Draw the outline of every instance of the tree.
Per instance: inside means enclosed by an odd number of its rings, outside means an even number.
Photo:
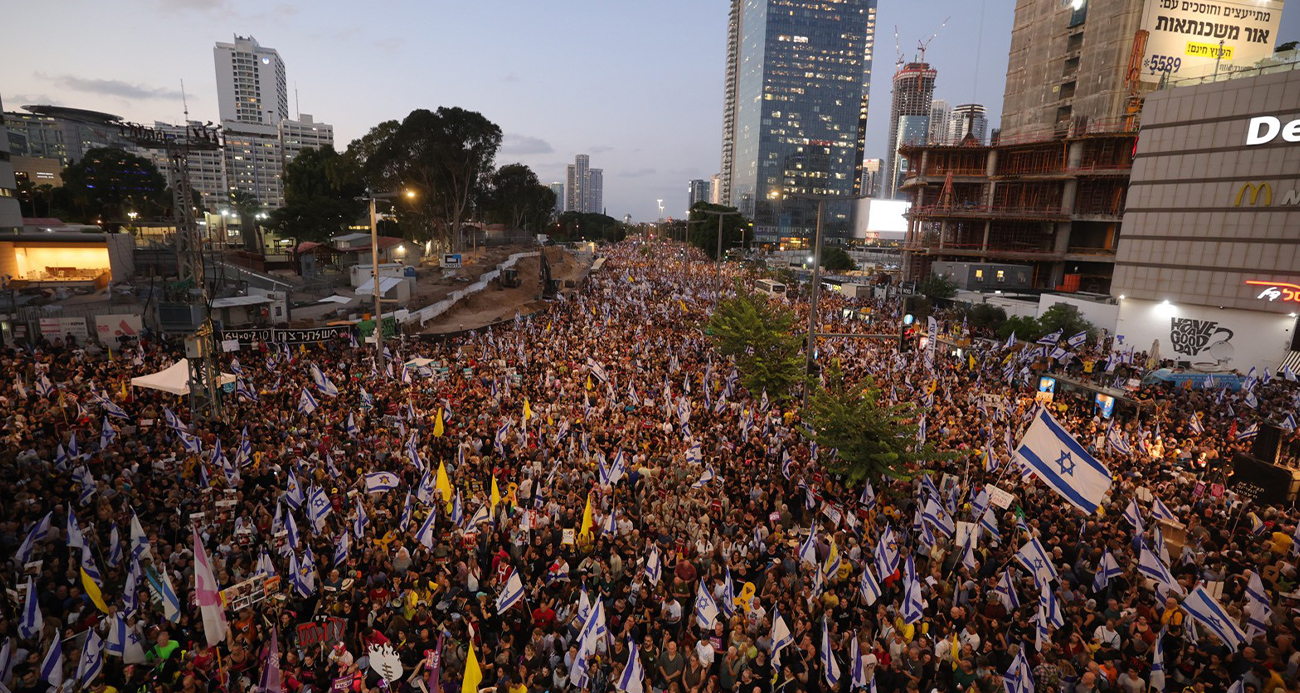
[[[353,158],[335,151],[332,146],[327,145],[319,149],[302,150],[285,169],[285,206],[272,212],[267,225],[284,235],[304,241],[325,242],[361,217],[368,204],[361,198],[366,194],[359,170]]]
[[[571,240],[576,239],[611,242],[617,242],[623,240],[626,236],[626,228],[621,222],[604,214],[569,211],[561,214],[554,227],[557,235]]]
[[[489,220],[515,228],[529,228],[535,230],[544,227],[550,220],[556,201],[556,195],[548,186],[541,184],[535,173],[526,165],[518,163],[504,166],[493,173],[484,192],[482,206]]]
[[[62,174],[63,186],[53,192],[53,196],[61,216],[68,220],[86,223],[100,223],[106,231],[117,233],[127,218],[127,212],[133,211],[146,218],[163,216],[170,211],[171,201],[165,179],[150,160],[118,149],[99,148],[88,150],[80,161],[67,167]]]
[[[828,470],[844,475],[850,485],[856,485],[864,479],[906,479],[919,470],[920,463],[954,458],[954,454],[938,452],[930,442],[917,444],[920,414],[914,403],[886,404],[881,390],[870,377],[853,385],[846,380],[838,362],[834,361],[826,370],[825,385],[817,388],[810,399],[802,418],[810,425],[813,439],[821,449],[837,449],[836,458],[825,463]]]
[[[1045,333],[1036,319],[1032,317],[1022,316],[1011,316],[996,330],[1000,339],[1004,340],[1015,334],[1018,340],[1029,341],[1035,341]]]
[[[967,312],[967,317],[972,327],[997,331],[1007,319],[1006,311],[1000,307],[985,303],[973,305]]]
[[[701,201],[695,204],[690,211],[687,237],[689,244],[701,249],[711,260],[717,260],[718,232],[718,215],[706,212],[732,212],[722,216],[722,246],[724,254],[727,249],[743,244],[750,222],[737,212],[736,208],[722,205],[716,205]]]
[[[256,252],[260,250],[260,240],[255,228],[257,222],[256,217],[261,209],[261,204],[253,193],[246,190],[234,190],[229,194],[230,203],[239,222],[241,243],[245,251]]]
[[[1087,332],[1089,342],[1095,340],[1098,334],[1098,329],[1081,315],[1077,307],[1062,302],[1049,307],[1037,320],[1045,335],[1061,330],[1063,340],[1082,332]]]
[[[720,302],[706,325],[706,330],[720,354],[734,358],[743,385],[752,393],[764,391],[777,400],[788,397],[796,387],[804,382],[804,359],[801,353],[803,338],[794,331],[796,316],[789,308],[762,295],[751,292],[738,283],[736,296]]]
[[[851,257],[844,249],[837,247],[831,247],[823,251],[822,260],[822,265],[825,270],[830,271],[846,271],[856,269],[856,264]]]
[[[931,300],[938,299],[947,299],[951,298],[956,294],[957,286],[955,282],[945,276],[941,275],[931,274],[919,283],[917,288],[918,292],[924,295]]]
[[[371,188],[380,191],[414,188],[417,195],[412,204],[399,207],[398,220],[410,219],[416,227],[436,232],[431,234],[445,246],[460,248],[461,228],[474,201],[480,199],[502,139],[502,130],[479,113],[457,108],[441,107],[436,112],[423,109],[412,111],[399,125],[391,121],[382,123],[348,149],[360,165]]]

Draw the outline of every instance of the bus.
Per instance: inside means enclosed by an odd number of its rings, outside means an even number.
[[[766,279],[761,279],[756,282],[756,290],[769,296],[780,297],[784,298],[786,293],[786,285],[777,281]]]

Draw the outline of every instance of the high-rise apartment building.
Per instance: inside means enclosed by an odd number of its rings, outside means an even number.
[[[709,181],[709,196],[708,200],[710,204],[722,204],[722,176],[719,174],[714,174]]]
[[[761,242],[812,236],[817,224],[817,202],[800,196],[850,196],[860,189],[872,53],[874,46],[876,0],[732,0],[728,37],[720,192],[723,201],[755,220],[755,239]],[[851,204],[847,201],[826,204],[824,226],[829,237],[842,237],[852,233]]]
[[[233,123],[275,126],[289,116],[287,82],[284,63],[275,49],[263,47],[252,37],[235,36],[234,43],[218,42],[213,49],[216,69],[219,113],[223,124]]]
[[[985,107],[981,104],[961,104],[952,109],[948,130],[949,136],[945,142],[949,144],[960,145],[969,133],[973,136],[977,144],[984,144],[987,140],[987,121]]]
[[[929,128],[929,142],[941,144],[951,142],[951,130],[952,108],[948,101],[941,99],[936,99],[931,102]]]
[[[580,154],[575,156],[575,163],[567,166],[565,190],[565,211],[575,211],[585,213],[603,213],[603,169],[590,169],[590,156]]]
[[[899,171],[906,171],[906,163],[899,161],[898,148],[904,144],[923,144],[929,133],[930,115],[937,72],[927,62],[914,62],[903,65],[896,73],[893,79],[890,130],[880,193],[880,197],[891,199],[898,197],[898,189],[904,176],[899,176]]]
[[[565,211],[565,207],[564,182],[552,182],[549,187],[555,195],[556,199],[554,207],[554,212],[557,216]]]
[[[1074,119],[1094,120],[1122,115],[1130,93],[1126,81],[1130,56],[1136,33],[1141,26],[1145,0],[1108,0],[1104,3],[1087,0],[1071,3],[1058,0],[1017,0],[1016,4],[1001,119],[1001,136],[1005,138],[1067,130]]]
[[[87,151],[97,148],[132,149],[134,145],[121,135],[120,117],[112,114],[76,108],[46,105],[24,106],[24,112],[10,112],[5,114],[9,132],[8,141],[13,155],[55,160],[63,167],[80,161]]]
[[[191,189],[200,195],[204,210],[216,211],[229,205],[229,191],[226,180],[224,154],[222,150],[193,149],[187,153],[186,160]],[[153,149],[144,151],[174,190],[177,184],[166,149]],[[156,121],[152,127],[166,135],[182,138],[186,137],[189,131],[185,125],[174,125]],[[202,128],[205,123],[198,121],[190,121],[189,126]]]
[[[708,202],[710,193],[710,181],[702,179],[694,179],[689,182],[688,187],[688,199],[687,210],[691,209],[699,202]]]
[[[224,132],[224,157],[227,188],[230,196],[240,192],[251,194],[259,206],[273,208],[284,206],[283,181],[284,153],[278,128],[274,126],[244,124],[237,129],[229,129]]]

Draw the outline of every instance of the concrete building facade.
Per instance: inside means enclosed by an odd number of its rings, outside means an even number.
[[[279,124],[279,134],[284,161],[286,168],[301,151],[308,149],[319,149],[327,145],[332,147],[334,143],[334,134],[332,125],[315,121],[311,114],[299,114],[296,119],[284,119]]]
[[[936,99],[931,102],[929,134],[928,142],[946,144],[951,142],[951,134],[952,108],[948,101],[941,99]]]
[[[968,134],[973,135],[976,144],[983,144],[987,142],[987,120],[985,108],[982,104],[960,104],[953,109],[950,115],[949,136],[946,144],[960,145]]]
[[[1147,349],[1158,340],[1160,353],[1202,371],[1277,369],[1284,364],[1300,373],[1300,342],[1297,338],[1296,317],[1300,310],[1300,250],[1295,231],[1300,228],[1300,61],[1252,76],[1158,90],[1146,98],[1111,293],[1121,300],[1117,334],[1126,346]]]
[[[580,154],[575,156],[575,163],[567,166],[566,173],[564,211],[572,211],[584,213],[603,213],[603,170],[590,168],[590,155]]]
[[[694,207],[697,202],[709,202],[710,196],[710,181],[702,179],[694,179],[688,182],[688,198],[686,210],[689,210]]]
[[[0,104],[0,232],[15,232],[21,229],[23,223],[21,210],[17,195],[17,187],[11,157],[8,134],[2,104]]]

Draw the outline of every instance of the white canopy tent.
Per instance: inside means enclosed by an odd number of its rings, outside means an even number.
[[[153,389],[162,391],[177,395],[189,395],[189,369],[186,360],[181,360],[164,370],[153,374],[132,378],[131,385],[135,387]],[[237,379],[233,374],[221,373],[218,379],[220,385],[232,383]]]

